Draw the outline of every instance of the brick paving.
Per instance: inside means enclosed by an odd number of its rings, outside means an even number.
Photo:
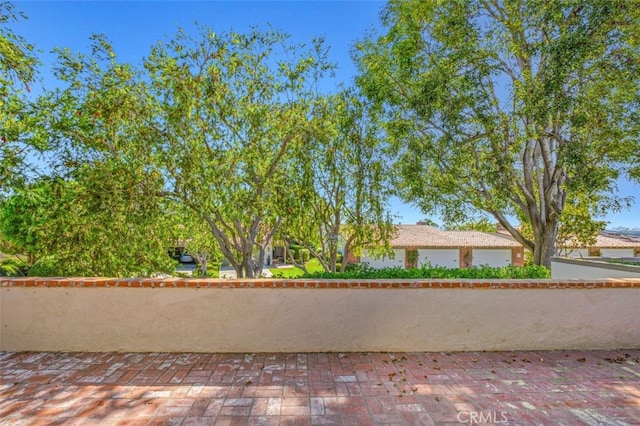
[[[209,425],[428,425],[432,424],[597,425],[640,425],[640,350],[613,351],[472,352],[458,353],[343,353],[258,354],[28,353],[0,352],[0,424],[5,425],[94,425]]]

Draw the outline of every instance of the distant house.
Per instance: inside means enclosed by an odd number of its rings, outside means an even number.
[[[406,268],[427,265],[452,268],[466,268],[474,266],[483,266],[500,267],[509,265],[522,266],[524,262],[524,251],[523,246],[510,237],[496,233],[488,233],[476,231],[446,231],[431,226],[418,224],[419,225],[399,225],[395,236],[391,241],[393,256],[378,258],[364,249],[359,263],[368,265],[373,268],[395,267]]]
[[[561,256],[578,258],[587,257],[617,257],[621,258],[634,257],[640,257],[640,238],[636,237],[605,232],[601,232],[597,237],[595,243],[592,247],[584,248],[567,245],[566,247],[561,247],[559,251]]]

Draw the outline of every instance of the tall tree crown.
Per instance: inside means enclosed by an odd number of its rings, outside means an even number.
[[[560,1],[556,2],[480,0],[463,2],[417,1],[390,1],[381,18],[388,31],[384,35],[359,42],[354,53],[361,71],[358,81],[366,94],[378,102],[387,114],[386,128],[401,154],[402,191],[405,198],[416,201],[427,213],[439,209],[446,221],[455,222],[478,210],[493,214],[523,245],[538,253],[538,262],[553,251],[553,240],[568,197],[586,194],[615,208],[621,201],[608,195],[614,191],[616,178],[623,174],[638,179],[639,145],[640,53],[638,48],[639,12],[626,2],[596,1]],[[509,222],[508,216],[521,216],[537,230],[535,239],[525,239]]]

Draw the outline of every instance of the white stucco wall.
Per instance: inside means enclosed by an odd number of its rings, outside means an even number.
[[[110,288],[10,287],[0,289],[0,350],[13,351],[260,352],[415,351],[455,351],[635,348],[640,346],[640,327],[630,326],[640,323],[640,289],[354,289],[256,289],[252,288],[210,289],[180,288]]]
[[[600,253],[601,257],[634,257],[634,248],[601,248]]]
[[[590,279],[613,278],[640,278],[640,267],[632,267],[628,265],[621,265],[611,264],[599,258],[593,258],[581,260],[575,259],[552,258],[551,267],[551,275],[552,279]]]
[[[377,269],[397,267],[401,268],[405,267],[405,249],[393,249],[394,256],[390,257],[386,257],[378,258],[369,254],[368,250],[363,250],[361,258],[361,264],[368,264],[369,267]]]
[[[479,267],[485,265],[492,267],[502,267],[512,265],[512,253],[511,249],[478,249],[474,248],[472,251],[472,265]]]
[[[418,249],[418,266],[430,264],[432,266],[437,267],[458,268],[460,267],[459,258],[459,249]]]

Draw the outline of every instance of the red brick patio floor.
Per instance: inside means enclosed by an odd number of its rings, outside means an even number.
[[[640,350],[612,351],[473,352],[455,353],[349,353],[247,354],[27,353],[0,352],[0,424],[67,424],[146,425],[153,424],[278,425],[307,425],[324,424],[351,425],[507,424],[520,425],[611,425],[640,424]]]

